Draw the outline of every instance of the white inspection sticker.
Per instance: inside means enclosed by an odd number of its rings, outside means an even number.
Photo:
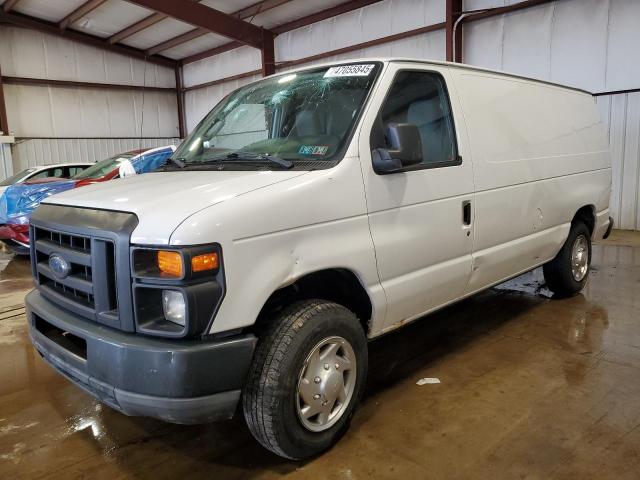
[[[374,68],[375,64],[356,64],[354,65],[346,65],[334,67],[330,67],[324,75],[325,78],[334,77],[362,76],[368,76]]]

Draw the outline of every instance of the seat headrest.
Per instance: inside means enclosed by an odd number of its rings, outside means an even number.
[[[297,113],[293,129],[295,134],[298,136],[310,136],[322,134],[322,130],[319,118],[317,112],[309,110],[304,110]]]
[[[427,100],[419,100],[412,103],[409,107],[407,117],[407,121],[416,125],[419,126],[434,122],[443,118],[443,114],[438,97]]]

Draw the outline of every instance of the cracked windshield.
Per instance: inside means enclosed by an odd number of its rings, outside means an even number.
[[[281,75],[253,83],[237,90],[221,101],[203,120],[189,137],[182,143],[173,156],[173,164],[170,168],[197,168],[206,165],[222,165],[226,168],[242,164],[247,168],[247,164],[271,168],[293,168],[304,164],[305,168],[314,168],[314,161],[321,167],[323,162],[336,160],[358,116],[379,68],[379,64],[369,63],[336,66]]]

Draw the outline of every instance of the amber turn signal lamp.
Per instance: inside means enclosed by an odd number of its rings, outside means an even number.
[[[218,267],[218,257],[217,253],[207,253],[192,257],[191,264],[192,268],[192,272],[199,272],[212,270],[216,270]]]
[[[183,277],[183,265],[181,256],[178,252],[172,251],[158,251],[157,262],[158,260],[158,266],[161,273],[176,277]]]

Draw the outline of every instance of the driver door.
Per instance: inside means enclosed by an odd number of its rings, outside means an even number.
[[[416,64],[391,63],[386,70],[365,118],[359,141],[371,233],[375,247],[379,277],[387,297],[387,312],[383,325],[373,325],[374,331],[388,330],[459,298],[463,293],[471,275],[473,238],[473,179],[471,161],[460,106],[456,98],[449,95],[453,88],[447,67],[429,66],[425,69]],[[421,163],[392,173],[380,174],[373,170],[371,153],[373,149],[388,147],[387,127],[391,123],[412,123],[418,127],[423,155]]]

